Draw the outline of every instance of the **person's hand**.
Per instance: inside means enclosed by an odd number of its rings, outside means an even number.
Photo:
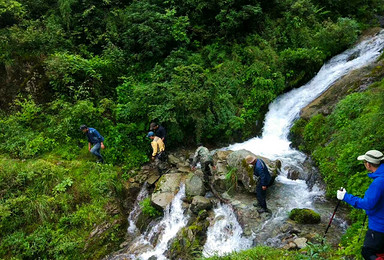
[[[101,149],[104,149],[105,147],[103,143],[101,143]]]
[[[337,192],[337,199],[342,200],[343,200],[346,193],[346,191],[342,186]]]
[[[150,158],[153,160],[155,160],[155,157],[153,156]]]
[[[191,168],[193,171],[196,170],[196,167],[192,166]]]
[[[262,186],[263,191],[264,190],[267,190],[267,186]]]
[[[215,170],[216,170],[216,166],[212,166],[212,169]]]

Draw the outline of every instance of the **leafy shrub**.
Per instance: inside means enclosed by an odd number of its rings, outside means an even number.
[[[140,206],[143,213],[144,214],[151,217],[156,217],[161,215],[162,214],[159,210],[152,206],[151,201],[152,200],[148,197],[140,202]]]

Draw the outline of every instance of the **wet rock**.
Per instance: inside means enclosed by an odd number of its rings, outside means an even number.
[[[191,171],[190,167],[186,166],[183,166],[178,168],[178,172],[186,173],[190,173]]]
[[[155,189],[153,193],[152,192],[151,200],[154,205],[163,209],[172,201],[180,186],[180,182],[182,181],[184,175],[175,173],[176,174],[168,174],[162,175],[158,181],[157,181]]]
[[[173,155],[174,154],[169,154],[171,155],[168,155],[168,160],[169,164],[173,165],[174,166],[175,166],[180,163],[180,159]]]
[[[254,154],[246,150],[240,150],[232,153],[227,157],[227,163],[230,168],[235,168],[238,182],[242,184],[242,186],[246,191],[250,192],[254,192],[256,187],[257,181],[253,176],[253,170],[245,161],[245,157],[248,155],[256,156],[257,158],[261,158],[266,164],[272,176],[275,177],[279,174],[281,163],[280,161],[271,162],[269,159],[254,155]]]
[[[194,198],[193,196],[192,202],[190,206],[190,210],[194,213],[197,214],[202,210],[208,210],[212,208],[212,204],[210,200],[204,197],[200,196],[195,196]]]
[[[198,176],[193,174],[189,174],[185,184],[186,196],[196,196],[200,195],[201,196],[205,194],[205,190],[204,185],[202,179]]]
[[[321,219],[320,215],[314,211],[310,209],[305,208],[301,209],[296,208],[292,210],[289,215],[289,218],[301,224],[315,224],[320,223]]]
[[[253,177],[253,169],[248,166],[244,160],[247,155],[253,155],[252,153],[246,150],[240,150],[232,153],[228,156],[227,161],[228,165],[233,168],[236,168],[236,173],[238,182],[240,182],[248,192],[252,192],[254,191],[256,186],[256,182]]]
[[[192,221],[189,221],[188,225],[180,230],[177,234],[175,238],[170,241],[170,249],[166,255],[168,259],[196,259],[197,257],[201,257],[201,252],[206,241],[207,234],[207,230],[209,226],[209,222],[210,221],[206,220],[208,214],[206,210],[202,210],[198,216]]]
[[[300,172],[294,169],[288,169],[287,178],[292,180],[296,180],[299,179],[300,175]]]
[[[214,159],[220,160],[222,161],[227,159],[227,157],[234,151],[229,150],[225,150],[227,151],[217,151],[214,156],[216,158]]]
[[[147,181],[148,185],[152,185],[161,177],[158,175],[151,175],[148,179]]]
[[[307,239],[302,237],[303,238],[298,238],[293,241],[293,244],[294,242],[297,246],[297,248],[301,249],[306,247],[307,245],[307,241],[308,241]]]

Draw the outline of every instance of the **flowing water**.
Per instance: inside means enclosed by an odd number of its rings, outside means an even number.
[[[232,209],[227,205],[220,205],[214,210],[215,218],[213,225],[208,228],[207,240],[203,250],[203,255],[208,256],[216,253],[221,255],[251,247],[254,241],[259,244],[264,244],[272,246],[279,246],[279,239],[275,232],[287,218],[287,212],[294,208],[312,208],[327,218],[332,212],[333,206],[325,200],[323,191],[317,186],[309,189],[305,181],[299,180],[294,181],[287,178],[287,168],[292,167],[304,172],[303,163],[306,159],[306,155],[290,147],[288,136],[290,128],[299,115],[300,110],[317,97],[336,81],[352,70],[365,66],[377,59],[384,47],[384,32],[381,33],[336,56],[324,65],[313,79],[305,85],[280,96],[269,107],[269,112],[266,114],[262,136],[253,138],[245,142],[232,145],[223,149],[234,150],[246,149],[258,155],[274,160],[279,159],[282,163],[282,173],[278,176],[274,185],[268,191],[267,199],[268,207],[274,212],[269,219],[261,224],[251,237],[244,237],[242,229],[238,222]],[[137,237],[130,246],[129,254],[115,255],[113,259],[148,259],[154,256],[158,259],[167,259],[164,255],[167,249],[168,243],[187,222],[189,218],[182,206],[182,199],[185,195],[183,184],[171,204],[165,211],[163,219],[148,229],[146,233]],[[128,233],[136,233],[135,221],[140,208],[135,206],[129,217],[129,226]],[[138,201],[147,196],[144,189],[139,195]],[[343,223],[336,218],[334,222]]]
[[[128,224],[129,222],[128,230],[128,234],[133,234],[139,232],[136,226],[136,223],[141,212],[140,202],[148,196],[147,183],[144,183],[144,184],[141,189],[134,204],[134,208],[133,209],[130,213],[128,217]]]
[[[163,255],[167,250],[168,242],[175,237],[178,231],[186,225],[189,217],[184,211],[186,210],[182,206],[182,200],[185,196],[185,185],[182,184],[179,191],[171,202],[164,211],[164,218],[153,225],[148,225],[148,228],[145,234],[139,235],[130,245],[127,253],[117,254],[107,259],[120,260],[135,259],[146,260],[152,257],[158,260],[168,259]],[[131,219],[129,232],[135,232],[135,219],[133,216]],[[144,196],[146,192],[142,189],[138,197]],[[140,201],[139,197],[136,201]]]
[[[269,111],[266,115],[262,135],[251,139],[245,142],[232,145],[224,149],[236,151],[243,149],[248,150],[255,154],[274,160],[279,159],[282,163],[282,172],[277,178],[275,184],[268,190],[267,200],[268,206],[273,212],[271,218],[261,224],[253,236],[248,238],[249,242],[254,239],[256,243],[272,246],[279,246],[279,240],[274,230],[278,229],[287,218],[287,213],[294,208],[310,208],[327,217],[332,213],[333,207],[325,200],[323,191],[316,185],[310,190],[304,180],[291,180],[287,178],[287,169],[291,167],[303,171],[303,164],[306,159],[306,155],[297,150],[291,148],[288,136],[290,128],[302,109],[322,93],[336,81],[351,71],[367,65],[376,60],[380,55],[384,47],[384,31],[377,35],[334,57],[326,63],[312,80],[303,86],[280,96],[269,106]],[[221,241],[220,233],[223,233],[222,223],[217,222],[208,230],[208,239],[204,249],[204,254],[208,255],[210,251],[218,251],[221,256],[227,252],[242,250],[247,243],[228,243],[234,237],[226,236],[227,241]],[[237,226],[232,236],[242,239],[247,239],[239,236]],[[339,218],[334,222],[343,225]],[[220,207],[214,212],[220,212],[224,210]],[[220,243],[211,240],[220,239]]]
[[[234,247],[238,250],[249,248],[252,244],[251,240],[242,236],[243,231],[240,225],[237,220],[232,208],[225,204],[223,205],[219,205],[214,211],[215,217],[214,224],[208,228],[207,237],[207,241],[204,247],[203,252],[203,256],[207,257],[215,255],[223,255],[232,252]]]

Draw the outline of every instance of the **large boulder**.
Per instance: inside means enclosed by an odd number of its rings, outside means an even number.
[[[212,208],[212,204],[210,200],[204,197],[200,196],[195,196],[194,198],[193,196],[192,202],[190,206],[190,210],[194,213],[197,214],[202,210],[208,210]]]
[[[193,174],[189,174],[186,180],[185,187],[186,192],[186,196],[196,196],[201,195],[201,196],[205,194],[205,190],[203,182],[201,178],[197,175]]]
[[[151,200],[153,204],[159,208],[165,209],[168,204],[172,201],[175,195],[178,191],[180,186],[181,181],[185,179],[184,175],[180,173],[175,173],[173,174],[168,174],[162,175],[160,179],[157,181],[155,189],[153,193],[152,192]]]
[[[281,163],[280,161],[272,161],[266,158],[254,155],[254,154],[247,150],[240,150],[232,153],[228,155],[227,161],[228,167],[236,169],[237,178],[238,182],[242,183],[245,189],[249,192],[254,192],[256,187],[257,181],[253,177],[253,170],[245,161],[245,157],[249,155],[254,156],[263,160],[266,164],[272,176],[272,177],[276,177],[280,171]]]
[[[310,209],[305,208],[299,209],[300,208],[296,208],[292,210],[289,215],[289,218],[301,224],[316,224],[320,223],[321,219],[320,215],[314,211]]]

